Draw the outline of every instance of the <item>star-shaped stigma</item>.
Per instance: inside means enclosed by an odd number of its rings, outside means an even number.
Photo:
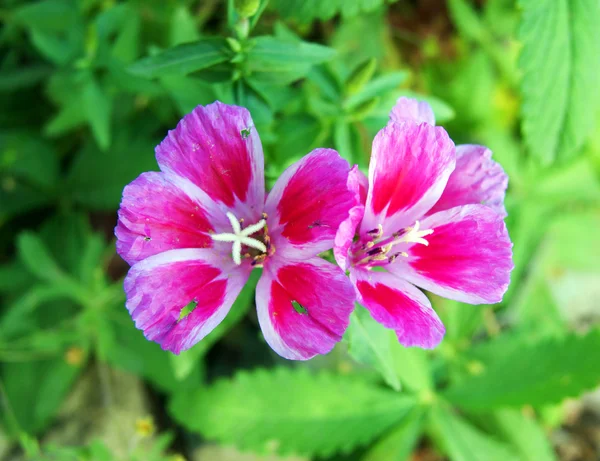
[[[233,242],[232,251],[232,257],[236,265],[241,265],[241,255],[242,245],[257,249],[263,253],[267,253],[267,248],[264,243],[249,236],[263,229],[266,223],[265,219],[262,219],[258,222],[243,229],[241,227],[241,223],[231,212],[227,212],[226,214],[231,224],[234,233],[229,233],[211,234],[212,240],[224,242]]]

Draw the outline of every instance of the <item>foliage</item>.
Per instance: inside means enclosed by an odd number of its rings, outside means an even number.
[[[222,0],[157,2],[86,0],[9,0],[0,7],[0,375],[0,459],[125,460],[110,440],[96,437],[102,425],[87,403],[77,400],[90,373],[97,373],[93,395],[111,408],[106,392],[115,373],[125,375],[145,407],[115,408],[140,418],[153,413],[167,433],[142,443],[133,436],[127,459],[162,461],[193,457],[194,450],[207,440],[257,454],[292,454],[330,460],[401,461],[435,450],[452,461],[493,460],[555,461],[552,430],[566,422],[562,405],[566,398],[576,398],[600,385],[598,310],[600,243],[600,135],[598,90],[600,8],[595,0],[448,0],[445,8],[428,7],[429,2],[406,0]],[[142,337],[124,307],[123,279],[128,267],[115,253],[113,230],[123,187],[143,171],[158,170],[152,150],[185,113],[216,100],[249,108],[265,149],[267,186],[271,186],[287,166],[315,147],[331,147],[366,172],[373,136],[387,123],[390,107],[403,94],[428,101],[455,142],[487,144],[511,178],[506,200],[515,264],[510,289],[499,306],[469,306],[431,296],[432,304],[446,325],[447,334],[440,347],[431,351],[400,347],[395,334],[374,321],[363,307],[356,308],[344,339],[329,355],[303,363],[288,363],[272,354],[258,331],[253,299],[258,274],[256,270],[224,322],[192,349],[174,357]],[[73,443],[60,430],[71,420],[89,432]]]

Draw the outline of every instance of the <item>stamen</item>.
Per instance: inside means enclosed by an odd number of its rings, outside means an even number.
[[[390,255],[393,247],[398,244],[422,244],[428,247],[429,243],[424,237],[433,234],[433,229],[420,230],[420,222],[416,220],[414,226],[401,229],[394,233],[389,237],[381,239],[381,234],[383,234],[383,229],[381,224],[377,228],[367,232],[368,236],[378,236],[373,240],[361,245],[360,249],[354,253],[355,265],[368,264],[372,262],[386,261],[391,264],[399,256],[408,257],[407,252],[400,252]]]
[[[230,222],[233,232],[231,233],[226,233],[212,234],[211,238],[216,241],[227,242],[232,242],[232,257],[235,264],[240,266],[242,258],[242,247],[245,246],[256,249],[263,253],[267,253],[267,246],[259,240],[249,236],[267,227],[265,219],[262,219],[258,222],[249,226],[244,229],[241,228],[241,224],[244,220],[238,220],[231,212],[227,212],[226,215]],[[264,212],[262,216],[266,216]]]

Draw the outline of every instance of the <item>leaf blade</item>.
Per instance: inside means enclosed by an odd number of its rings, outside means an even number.
[[[260,370],[249,373],[239,373],[231,380],[223,380],[208,388],[175,395],[170,405],[171,414],[189,429],[200,432],[207,437],[226,443],[234,443],[240,448],[260,452],[277,451],[282,453],[315,454],[327,456],[340,451],[347,452],[357,446],[368,442],[404,417],[415,405],[414,399],[383,390],[348,376],[337,376],[327,373],[314,375],[302,368],[291,369],[280,368],[273,370]],[[244,405],[239,404],[239,395],[244,395]]]

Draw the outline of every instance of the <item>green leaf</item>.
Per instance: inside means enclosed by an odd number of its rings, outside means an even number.
[[[38,64],[12,69],[3,69],[0,78],[0,92],[9,92],[24,88],[32,87],[49,75],[51,70],[50,66]]]
[[[344,103],[345,108],[349,110],[354,108],[376,97],[381,97],[386,93],[398,88],[408,77],[408,73],[403,71],[397,71],[395,72],[390,72],[375,78],[366,84],[361,91],[347,98]],[[395,100],[390,103],[390,107],[386,110],[389,112],[394,104]]]
[[[35,234],[28,232],[24,232],[19,235],[17,242],[19,257],[32,274],[36,275],[40,279],[49,282],[63,281],[65,274],[52,257],[42,240]]]
[[[521,88],[523,96],[522,113],[523,117],[522,126],[526,144],[531,153],[546,165],[558,158],[567,158],[580,149],[594,125],[595,113],[594,108],[598,106],[597,76],[600,72],[600,29],[596,26],[600,21],[600,4],[595,0],[521,0],[522,14],[519,36],[524,45],[519,63],[523,73]]]
[[[539,339],[534,342],[517,336],[512,344],[492,349],[496,353],[489,355],[482,371],[449,388],[444,394],[446,398],[457,405],[473,411],[488,411],[494,408],[529,405],[538,406],[559,402],[568,397],[574,397],[600,384],[600,355],[592,352],[600,349],[600,331],[594,330],[585,335],[568,334],[561,338],[551,338]]]
[[[2,147],[0,151],[0,172],[11,175],[20,180],[26,181],[41,187],[48,188],[55,186],[59,175],[59,164],[57,155],[51,144],[41,138],[35,133],[27,131],[16,131],[11,133],[0,133],[0,143]]]
[[[549,437],[534,419],[514,410],[502,410],[495,412],[490,419],[497,429],[493,432],[501,435],[517,449],[523,461],[556,461],[557,457],[549,440]]]
[[[282,40],[268,36],[254,38],[252,47],[248,52],[246,70],[251,73],[252,79],[256,81],[281,85],[286,85],[307,75],[313,66],[330,60],[335,54],[335,50],[322,45],[306,42]]]
[[[159,53],[159,54],[142,59],[131,65],[128,69],[133,74],[150,78],[155,77],[169,75],[184,75],[222,63],[230,59],[231,55],[226,41],[222,38],[213,37],[215,38],[204,38],[197,42],[178,45]]]
[[[172,46],[201,40],[197,29],[196,18],[188,9],[185,5],[181,4],[175,8],[171,17],[170,24],[169,42]]]
[[[490,436],[482,432],[461,417],[453,413],[451,409],[441,406],[432,409],[430,416],[430,422],[445,452],[451,461],[515,461],[519,460],[518,456],[507,447]]]
[[[403,386],[416,393],[433,390],[434,386],[432,372],[431,360],[428,351],[415,347],[406,348],[399,343],[397,337],[393,334],[391,351],[392,355],[394,368]]]
[[[345,0],[330,0],[326,1],[318,0],[275,0],[275,6],[283,17],[296,19],[297,21],[306,23],[316,19],[327,20],[340,13],[346,16],[354,16],[358,14],[372,11],[382,6],[387,3],[393,3],[398,0],[355,0],[351,1]]]
[[[207,437],[225,443],[233,443],[240,448],[260,452],[296,453],[300,454],[329,456],[337,452],[347,452],[370,441],[404,417],[415,404],[414,399],[383,390],[348,376],[338,376],[323,372],[317,375],[310,374],[305,368],[288,369],[280,368],[273,370],[258,370],[250,373],[241,371],[233,379],[220,381],[208,389],[201,389],[175,395],[170,406],[171,413],[182,424],[191,430],[200,432]]]
[[[307,114],[296,114],[286,117],[277,124],[276,133],[278,133],[278,141],[274,147],[274,153],[278,163],[285,165],[292,159],[298,159],[310,151],[314,146],[321,129],[318,120]]]
[[[113,210],[118,208],[124,187],[142,172],[157,169],[153,151],[159,140],[153,137],[156,122],[145,119],[137,119],[128,131],[120,131],[116,133],[115,139],[110,149],[103,153],[91,142],[86,143],[76,156],[68,173],[66,183],[69,198],[90,208],[97,209]]]
[[[400,424],[392,429],[389,433],[385,435],[370,448],[361,459],[361,461],[405,461],[409,459],[418,441],[422,431],[424,422],[424,417],[422,409],[414,409],[402,420]]]
[[[33,44],[44,57],[59,65],[65,65],[83,53],[85,38],[85,28],[77,4],[71,0],[45,0],[37,2],[33,2],[15,10],[14,19],[16,23],[21,25],[28,29]]]
[[[387,329],[374,320],[369,313],[364,307],[357,305],[355,310],[352,314],[350,320],[350,324],[347,331],[347,337],[349,344],[349,353],[353,359],[360,363],[371,366],[380,372],[386,383],[395,390],[400,390],[400,382],[395,369],[390,347],[392,341],[396,339],[392,331]]]
[[[112,323],[103,325],[102,329],[109,330],[113,335],[105,349],[105,360],[111,365],[143,377],[162,390],[168,392],[174,392],[186,388],[197,389],[201,384],[202,364],[201,360],[195,361],[196,365],[184,374],[174,366],[170,358],[172,354],[161,349],[159,345],[146,339],[141,331],[135,329],[134,323],[122,305],[114,306],[117,311],[113,313]]]
[[[85,113],[93,134],[98,144],[102,150],[107,150],[110,145],[111,139],[110,127],[111,113],[111,101],[108,95],[105,94],[100,86],[93,78],[89,78],[84,87],[82,95],[83,100],[82,102],[85,109]]]
[[[351,163],[360,162],[366,160],[362,155],[362,150],[360,144],[359,134],[355,125],[341,118],[335,122],[333,129],[333,139],[335,148],[339,153],[340,155]]]
[[[78,366],[70,365],[60,356],[58,359],[32,361],[17,363],[3,363],[2,370],[2,382],[4,386],[8,402],[14,413],[21,429],[29,433],[36,434],[42,431],[50,422],[82,368]],[[5,415],[2,410],[2,419]]]

